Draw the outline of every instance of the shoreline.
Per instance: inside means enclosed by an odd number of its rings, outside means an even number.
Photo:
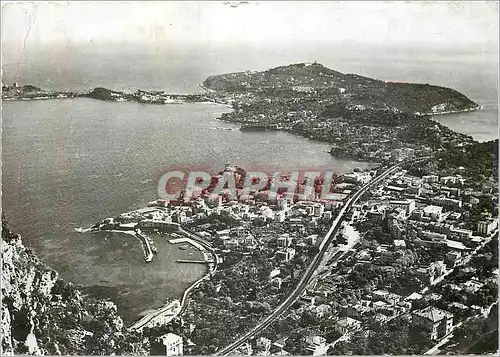
[[[192,238],[186,237],[175,238],[169,239],[169,243],[174,245],[178,244],[187,243],[194,247],[204,254],[207,270],[200,278],[195,281],[184,291],[180,300],[177,299],[169,300],[161,307],[157,309],[151,310],[144,316],[131,324],[128,328],[134,330],[141,330],[148,325],[164,318],[162,324],[166,325],[170,322],[184,313],[189,303],[189,294],[204,281],[210,279],[210,276],[214,274],[217,269],[218,261],[218,257],[213,249],[210,249],[210,253],[215,257],[213,263],[206,259],[207,248],[203,246],[200,242]],[[167,323],[163,315],[168,312],[172,314],[168,314],[169,319]],[[191,233],[184,231],[181,232],[191,235]]]
[[[86,98],[111,102],[136,102],[142,104],[153,104],[160,105],[181,104],[200,103],[209,104],[207,103],[217,104],[234,110],[233,105],[225,101],[218,98],[211,99],[202,94],[193,93],[189,94],[167,93],[163,92],[162,96],[175,97],[179,97],[182,99],[167,99],[163,101],[154,101],[142,100],[139,98],[134,98],[135,94],[115,91],[106,89],[110,92],[125,97],[109,98],[98,98],[89,94],[93,91],[80,93],[72,92],[61,92],[57,91],[48,93],[48,96],[30,97],[2,97],[2,101],[28,101],[39,100],[62,99],[69,99]],[[438,112],[415,113],[420,116],[429,116],[457,114],[484,110],[483,106],[479,105],[476,107],[459,110],[455,110]],[[280,131],[284,129],[262,128],[262,130]],[[196,98],[190,101],[188,97],[200,97],[199,100]],[[138,91],[146,93],[155,93],[153,92],[138,90]],[[212,90],[208,93],[218,93]],[[235,124],[243,125],[245,124],[233,122]],[[57,94],[54,96],[50,94]]]
[[[203,275],[190,284],[183,292],[180,298],[171,299],[167,297],[167,302],[160,307],[155,309],[148,309],[143,311],[147,313],[143,316],[139,315],[130,324],[129,329],[136,330],[142,330],[142,328],[162,318],[166,313],[171,312],[174,308],[172,305],[177,303],[179,305],[177,311],[171,314],[169,322],[163,323],[166,325],[171,321],[184,313],[189,303],[189,294],[204,281],[208,279],[217,271],[217,267],[219,262],[219,258],[210,244],[194,234],[181,228],[179,231],[168,234],[169,237],[168,242],[173,245],[186,243],[192,246],[203,254],[203,261],[206,269]],[[137,231],[112,229],[108,230],[96,230],[92,231],[91,228],[84,228],[78,227],[73,230],[79,233],[104,233],[109,232],[115,234],[125,234],[137,238],[142,244],[146,262],[152,261],[147,259],[142,240],[137,235]],[[190,259],[177,261],[177,263],[189,263]],[[200,261],[193,260],[192,264],[200,263]]]
[[[428,113],[424,113],[423,116],[430,116],[430,117],[438,115],[445,115],[456,114],[472,112],[484,110],[483,106],[479,105],[478,106],[474,108],[470,108],[461,110],[457,110],[438,112],[434,113],[432,112]]]
[[[172,319],[178,316],[181,316],[188,304],[189,296],[193,290],[209,277],[217,268],[217,260],[215,260],[215,269],[211,270],[209,266],[207,267],[207,271],[198,279],[191,284],[188,288],[184,290],[180,303],[180,310]],[[167,302],[161,307],[150,312],[140,319],[139,321],[149,316],[149,319],[153,319],[158,316],[166,309],[172,304],[177,300]],[[478,108],[474,109],[467,109],[460,111],[451,111],[439,113],[425,114],[430,116],[432,120],[436,120],[431,117],[437,115],[455,114],[480,110],[483,108]],[[184,101],[183,103],[189,104],[192,103],[207,103],[222,105],[229,108],[234,111],[232,105],[225,103],[221,103],[217,101]],[[320,140],[308,138],[298,133],[288,130],[280,128],[273,131],[282,131],[299,136],[307,140],[312,140],[323,143],[326,143]],[[37,100],[60,99],[67,99],[68,97],[63,97],[59,98],[55,97],[45,97],[47,98],[5,99],[10,101],[19,100]],[[103,232],[122,233],[136,236],[135,231],[111,230],[101,231]],[[179,104],[177,103],[166,103],[140,102],[133,100],[124,100],[130,102],[136,102],[142,104]],[[80,98],[82,97],[99,100],[103,100],[96,98],[85,96],[69,97],[70,98]],[[190,238],[182,238],[197,248],[195,244],[191,243]],[[217,120],[225,121],[225,122],[237,125],[239,123],[218,119]],[[355,158],[348,158],[354,160],[360,160]],[[117,101],[115,100],[105,100],[103,101]],[[134,322],[132,326],[138,323]]]

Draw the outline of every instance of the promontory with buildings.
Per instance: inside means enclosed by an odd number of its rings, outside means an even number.
[[[226,195],[214,197],[207,189],[194,197],[153,200],[148,207],[106,218],[89,228],[97,234],[103,231],[123,231],[138,239],[144,250],[145,264],[155,257],[153,234],[178,246],[190,244],[200,251],[207,266],[206,275],[190,287],[180,301],[173,301],[125,328],[112,303],[83,299],[76,288],[63,282],[23,247],[17,236],[3,233],[2,258],[8,264],[1,277],[13,288],[3,291],[2,316],[2,346],[7,353],[103,353],[187,355],[213,354],[262,355],[460,354],[496,352],[498,342],[498,140],[482,143],[433,121],[432,115],[481,109],[476,103],[453,89],[424,84],[386,82],[352,74],[343,74],[316,63],[299,63],[259,72],[250,71],[212,76],[203,81],[204,93],[191,96],[176,96],[161,92],[124,93],[101,88],[79,95],[102,100],[166,104],[193,101],[208,101],[229,104],[234,109],[219,119],[241,125],[242,130],[283,130],[330,144],[332,155],[377,163],[377,168],[352,172],[335,178],[332,196],[327,200],[317,198],[299,199],[300,184],[292,198],[283,193],[270,200],[267,188],[237,198]],[[22,100],[25,92],[39,91],[4,88],[3,97]],[[245,169],[229,165],[213,177],[217,179],[225,173],[242,175]],[[29,287],[22,295],[24,280]]]

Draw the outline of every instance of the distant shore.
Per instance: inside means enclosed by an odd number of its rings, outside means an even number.
[[[39,100],[60,99],[77,98],[82,97],[106,101],[119,102],[136,102],[146,104],[179,104],[200,102],[203,103],[214,103],[223,105],[229,108],[233,108],[232,102],[223,95],[216,93],[218,92],[206,87],[202,84],[198,85],[205,94],[182,94],[168,93],[164,91],[147,91],[139,89],[133,93],[128,93],[101,87],[97,87],[89,91],[79,92],[70,91],[46,90],[40,88],[32,85],[24,85],[20,86],[15,84],[11,86],[3,85],[2,96],[2,101],[24,101]],[[421,113],[414,113],[420,116],[428,116],[454,114],[483,110],[482,106],[476,104],[476,106],[459,110],[452,110]],[[257,125],[255,128],[251,125],[243,125],[240,130],[247,131],[252,131],[279,130],[282,128],[268,127]]]
[[[481,110],[484,108],[480,105],[477,106],[472,108],[468,108],[461,110],[457,110],[438,112],[434,112],[426,113],[423,115],[428,116],[440,115],[457,114],[467,112],[472,112]]]

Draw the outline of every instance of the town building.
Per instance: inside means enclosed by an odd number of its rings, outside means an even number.
[[[315,335],[316,336],[309,336],[303,339],[303,350],[305,355],[320,356],[326,355],[328,350],[329,346],[326,342],[326,339],[323,337]]]
[[[480,234],[484,235],[488,235],[497,228],[498,224],[498,220],[494,219],[489,219],[487,220],[478,222],[477,230]]]
[[[470,239],[472,235],[472,230],[454,228],[450,230],[450,232],[449,237],[453,239],[466,240]]]
[[[394,240],[393,243],[394,248],[397,250],[401,249],[402,250],[406,249],[406,242],[403,240]]]
[[[430,206],[426,206],[423,210],[423,215],[424,217],[428,217],[434,220],[440,221],[442,218],[442,213],[443,207],[434,205],[428,205]]]
[[[272,279],[280,275],[281,273],[280,268],[276,268],[272,270],[269,275],[269,279]]]
[[[346,183],[357,184],[365,184],[369,182],[372,178],[370,172],[355,172],[348,174],[344,174],[342,177],[342,182]]]
[[[340,314],[347,317],[351,318],[356,319],[366,314],[372,310],[372,308],[371,308],[365,304],[359,303],[358,303],[354,305],[350,305],[342,306]]]
[[[447,237],[447,235],[442,233],[435,232],[426,230],[427,231],[422,231],[421,234],[422,238],[427,240],[432,241],[442,242],[446,241]]]
[[[274,220],[279,223],[281,223],[285,221],[286,217],[286,212],[284,211],[277,211],[279,212],[275,212]]]
[[[339,330],[340,332],[344,334],[351,331],[359,330],[361,327],[361,321],[348,317],[344,317],[346,318],[339,319],[336,324],[336,326]]]
[[[451,268],[455,266],[460,259],[461,257],[461,253],[458,251],[451,251],[446,254],[446,261],[447,267]]]
[[[325,208],[323,205],[318,203],[313,206],[313,216],[316,217],[322,217],[324,212]]]
[[[167,356],[183,356],[183,342],[182,337],[172,333],[168,333],[159,337],[152,346],[152,350],[153,354],[160,354]],[[159,346],[162,350],[160,352]]]
[[[414,311],[412,314],[412,321],[413,325],[420,326],[424,327],[430,331],[430,336],[431,340],[436,340],[447,335],[452,331],[453,327],[453,314],[450,313],[432,306],[430,306],[421,310]]]
[[[445,207],[449,209],[456,209],[461,208],[463,204],[462,200],[454,199],[446,197],[442,195],[440,196],[431,198],[431,202],[432,204],[441,206]]]
[[[261,337],[257,340],[256,345],[258,349],[265,351],[269,351],[271,347],[271,340],[264,337]]]
[[[400,149],[393,149],[391,152],[391,158],[394,160],[398,161],[403,159],[402,154],[402,150]]]
[[[241,354],[249,356],[253,354],[253,350],[251,344],[247,342],[244,342],[237,350],[237,354]]]
[[[408,200],[394,201],[390,201],[390,207],[395,208],[400,208],[404,210],[405,210],[406,216],[409,216],[415,209],[415,200],[411,199],[406,199]]]
[[[277,246],[279,247],[286,248],[291,246],[292,242],[292,236],[291,238],[288,234],[284,234],[277,239]]]
[[[422,176],[422,182],[425,183],[435,183],[439,181],[439,176],[435,175],[425,175],[427,176]]]
[[[287,262],[293,259],[295,255],[296,252],[294,248],[287,248],[283,250],[279,250],[276,254],[279,261],[283,261]]]

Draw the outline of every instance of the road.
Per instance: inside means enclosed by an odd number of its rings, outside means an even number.
[[[488,236],[469,254],[461,260],[451,269],[441,276],[435,280],[429,285],[417,292],[422,295],[426,293],[429,289],[431,287],[436,285],[445,279],[449,275],[458,268],[468,264],[472,257],[478,253],[480,249],[481,249],[487,244],[498,234],[499,230],[497,229]]]
[[[187,308],[189,300],[188,301],[189,295],[194,288],[201,284],[201,282],[207,279],[217,271],[219,259],[215,251],[212,247],[210,243],[206,242],[203,238],[198,236],[196,233],[191,231],[184,227],[179,229],[180,232],[193,240],[199,244],[205,249],[211,253],[213,257],[213,263],[209,263],[208,270],[206,274],[201,278],[191,285],[184,293],[181,302],[181,309],[180,314],[184,313]],[[205,258],[206,260],[205,253],[203,252]]]
[[[324,255],[339,229],[343,220],[343,217],[366,191],[379,183],[397,170],[403,163],[403,161],[389,168],[353,194],[346,202],[331,226],[325,237],[319,247],[319,251],[305,272],[302,278],[297,286],[291,294],[268,316],[261,321],[252,329],[240,337],[234,342],[216,353],[215,355],[226,355],[243,344],[247,340],[259,333],[271,324],[298,299],[305,289],[314,273],[320,264]],[[426,158],[419,158],[419,160]]]
[[[148,314],[132,325],[129,329],[141,331],[143,327],[147,325],[153,320],[159,318],[163,318],[162,324],[165,324],[177,317],[181,309],[181,304],[178,300],[174,300],[168,303],[163,307]]]

